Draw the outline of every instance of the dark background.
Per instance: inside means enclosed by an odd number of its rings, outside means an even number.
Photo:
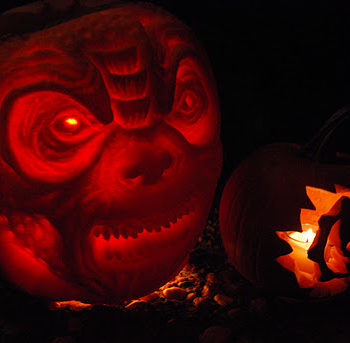
[[[216,76],[221,104],[222,118],[222,140],[224,148],[224,165],[221,184],[225,181],[237,163],[258,147],[267,143],[282,141],[300,143],[306,143],[328,117],[340,108],[350,103],[350,52],[349,48],[350,36],[350,19],[348,6],[336,1],[312,1],[298,0],[276,1],[226,0],[205,1],[193,0],[152,0],[174,14],[191,27],[206,49]],[[345,131],[338,144],[343,146],[340,150],[350,151],[350,139]],[[31,2],[27,0],[17,1],[0,5],[1,11]]]

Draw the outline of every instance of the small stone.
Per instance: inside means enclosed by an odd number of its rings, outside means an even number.
[[[135,300],[129,303],[129,304],[125,306],[125,309],[132,310],[143,310],[147,309],[150,305],[145,301],[141,300]]]
[[[206,277],[206,279],[207,283],[212,284],[218,283],[216,282],[218,281],[214,273],[208,273]]]
[[[194,306],[198,307],[199,306],[206,304],[210,301],[210,298],[206,297],[197,297],[193,299],[193,302]]]
[[[213,292],[211,288],[208,284],[205,284],[203,287],[202,292],[202,296],[205,297],[211,296]]]
[[[178,286],[182,288],[187,288],[193,286],[193,282],[188,280],[180,282],[179,282]]]
[[[159,295],[157,292],[153,292],[139,299],[147,302],[151,302],[159,299]]]
[[[226,306],[232,304],[234,301],[234,299],[225,295],[221,294],[216,294],[214,297],[214,301],[220,305],[221,306]]]
[[[164,296],[168,299],[171,299],[182,300],[186,298],[187,294],[186,290],[183,289],[178,287],[172,287],[165,289],[163,292]]]
[[[188,293],[186,297],[186,300],[189,301],[193,301],[196,297],[196,293],[192,292],[193,293]]]
[[[221,326],[212,326],[208,328],[200,335],[199,339],[200,343],[225,343],[229,341],[231,335],[231,331],[229,328]]]

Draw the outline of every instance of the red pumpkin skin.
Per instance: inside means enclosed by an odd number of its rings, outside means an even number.
[[[0,171],[0,264],[3,276],[18,287],[34,295],[56,300],[77,300],[93,303],[114,303],[145,295],[168,281],[182,266],[205,224],[221,168],[221,144],[219,138],[219,112],[214,80],[205,54],[186,26],[166,12],[154,6],[138,4],[121,6],[87,15],[53,27],[2,43],[0,47],[0,144],[1,148]]]
[[[224,189],[221,200],[219,215],[221,235],[228,259],[242,275],[256,285],[270,292],[293,297],[308,297],[310,289],[300,289],[293,273],[285,269],[276,261],[277,257],[289,254],[292,250],[289,244],[276,235],[276,231],[285,231],[289,230],[302,231],[300,220],[300,209],[314,209],[313,205],[308,198],[305,191],[306,186],[316,187],[335,192],[334,184],[338,184],[349,187],[350,183],[350,166],[327,164],[311,160],[303,156],[301,146],[285,143],[277,143],[262,147],[239,165],[229,179]]]

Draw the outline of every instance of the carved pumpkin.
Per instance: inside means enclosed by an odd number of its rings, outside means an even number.
[[[332,296],[346,291],[349,283],[350,231],[350,171],[349,159],[345,165],[335,156],[328,139],[349,115],[348,110],[341,110],[330,119],[312,141],[304,147],[286,143],[277,143],[262,147],[239,165],[229,179],[223,192],[220,207],[220,228],[224,246],[229,260],[243,276],[258,286],[281,295],[304,298]]]
[[[0,264],[3,276],[15,285],[31,294],[57,300],[73,299],[93,303],[113,303],[144,295],[168,281],[181,267],[205,224],[221,168],[221,146],[219,138],[219,112],[214,80],[205,54],[186,26],[166,12],[150,5],[129,4],[94,13],[18,38],[12,38],[0,44],[0,147]]]

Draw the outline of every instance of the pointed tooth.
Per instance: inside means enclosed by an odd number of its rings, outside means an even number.
[[[146,231],[151,233],[153,230],[152,226],[148,225],[145,227]]]
[[[177,221],[177,217],[173,217],[170,221],[171,221],[171,223],[175,224]]]
[[[109,240],[111,236],[111,231],[109,227],[107,226],[103,226],[102,231],[103,236],[105,240],[109,241]]]
[[[94,227],[93,234],[96,236],[94,237],[99,237],[102,233],[102,226],[100,225],[98,225]]]
[[[117,239],[119,239],[120,235],[118,227],[115,227],[113,230],[113,236]]]
[[[122,236],[122,237],[126,239],[129,235],[129,230],[127,226],[123,225],[120,228],[120,233]]]

